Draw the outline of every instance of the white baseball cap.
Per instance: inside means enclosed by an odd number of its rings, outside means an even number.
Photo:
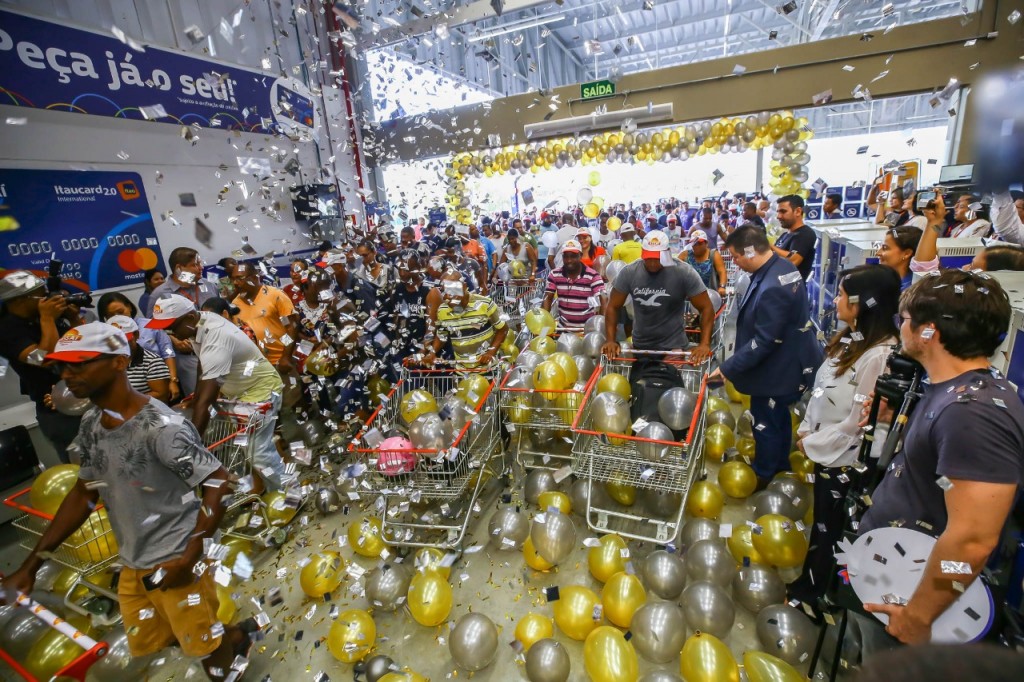
[[[154,329],[166,329],[173,325],[177,319],[191,312],[196,311],[196,307],[191,300],[176,294],[171,294],[159,300],[154,304],[152,318],[145,326]]]
[[[694,230],[690,233],[689,242],[694,243],[701,241],[708,242],[708,237],[705,231],[698,229]]]
[[[69,329],[56,343],[54,351],[45,356],[46,360],[80,363],[94,359],[102,355],[130,355],[130,349],[125,334],[115,326],[101,322],[93,322]]]
[[[582,253],[582,249],[581,245],[578,241],[574,240],[568,240],[562,247],[562,253]]]
[[[106,323],[119,329],[126,334],[139,332],[139,328],[136,322],[130,317],[123,315],[116,315],[107,319]]]
[[[668,251],[669,245],[669,239],[665,232],[658,230],[654,230],[647,233],[644,237],[642,243],[642,258],[647,259],[660,258],[662,252]]]

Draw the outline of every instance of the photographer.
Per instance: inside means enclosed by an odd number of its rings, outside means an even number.
[[[946,228],[945,220],[946,210],[942,195],[922,206],[922,211],[928,222],[923,232],[915,254],[911,261],[910,265],[915,281],[925,274],[939,272],[939,262],[937,250],[937,240]],[[966,270],[996,271],[1001,270],[1024,271],[1024,249],[1016,245],[1008,244],[994,244],[985,248],[974,256],[971,263],[965,266]]]
[[[932,624],[976,577],[999,543],[1000,535],[1024,478],[1024,409],[1012,385],[989,369],[988,359],[1001,342],[1012,316],[1008,296],[996,280],[979,273],[950,270],[915,283],[903,296],[900,306],[900,336],[904,354],[920,363],[929,379],[919,403],[911,415],[900,447],[872,496],[873,502],[860,522],[859,533],[898,525],[938,536],[919,585],[907,604],[864,604],[867,611],[889,616],[886,632],[905,644],[929,641]],[[950,570],[948,566],[969,566],[968,572]]]
[[[58,292],[48,294],[45,281],[27,271],[11,271],[0,280],[0,301],[3,305],[3,311],[0,315],[0,356],[5,357],[19,377],[21,393],[29,397],[36,405],[36,418],[41,432],[53,446],[62,462],[70,462],[67,449],[78,432],[80,417],[67,415],[55,410],[47,399],[60,377],[41,363],[45,354],[53,351],[57,341],[68,330],[82,323],[77,306],[69,304],[64,295]]]

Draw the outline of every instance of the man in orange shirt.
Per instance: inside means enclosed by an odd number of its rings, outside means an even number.
[[[271,364],[275,366],[282,375],[290,373],[294,368],[292,358],[298,336],[295,310],[290,298],[282,290],[266,285],[262,285],[256,268],[250,263],[239,263],[233,271],[232,282],[238,294],[232,302],[240,311],[238,317],[253,330],[257,345]]]

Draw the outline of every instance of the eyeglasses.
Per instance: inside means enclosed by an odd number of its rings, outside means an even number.
[[[112,356],[104,355],[98,355],[97,357],[80,362],[71,362],[57,361],[50,364],[60,376],[66,371],[72,374],[78,374],[84,371],[87,366],[92,364],[101,360],[107,359]]]
[[[894,324],[897,328],[901,328],[904,321],[911,321],[912,318],[909,316],[905,316],[899,313],[895,315],[894,314],[893,319]]]

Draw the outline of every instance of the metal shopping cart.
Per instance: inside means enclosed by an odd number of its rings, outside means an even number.
[[[499,430],[496,383],[491,375],[492,369],[473,370],[459,369],[438,361],[433,368],[421,369],[405,365],[401,379],[373,413],[349,446],[349,451],[357,459],[365,481],[380,496],[383,527],[389,543],[397,546],[460,548],[486,479],[498,473],[491,469],[492,460],[503,456],[504,450]],[[384,439],[408,428],[399,414],[402,397],[417,389],[430,393],[441,407],[445,398],[454,394],[461,380],[474,375],[482,376],[487,380],[486,389],[464,413],[452,415],[455,428],[450,446],[438,449],[389,448],[382,454],[380,446]]]
[[[261,497],[253,492],[253,456],[256,443],[253,436],[269,417],[273,403],[249,403],[238,401],[221,400],[217,402],[215,409],[216,413],[209,423],[203,435],[204,445],[218,459],[236,483],[234,492],[225,511],[234,518],[234,524],[223,534],[257,541],[264,544],[271,540],[280,542],[284,540],[284,529],[273,526]]]
[[[573,473],[588,482],[587,524],[594,530],[603,533],[617,533],[625,537],[659,543],[671,542],[681,527],[686,498],[692,484],[705,471],[703,454],[706,388],[706,365],[696,366],[682,360],[665,360],[680,372],[685,388],[695,393],[697,397],[692,419],[682,442],[652,440],[632,435],[609,435],[595,430],[592,409],[600,378],[614,371],[628,378],[636,361],[632,358],[616,358],[601,363],[586,386],[581,405],[572,428],[575,439],[573,450]],[[604,491],[595,491],[595,487],[610,485],[638,492],[637,501],[628,506],[612,502]],[[640,351],[631,351],[635,354],[649,355]]]
[[[522,279],[512,279],[506,282],[497,282],[494,291],[493,300],[508,317],[510,327],[514,330],[518,330],[522,325],[525,314],[528,310],[539,306],[543,298],[546,281],[543,277],[533,281]]]
[[[714,327],[712,332],[711,343],[712,356],[720,358],[724,349],[725,337],[724,330],[731,303],[731,297],[727,295],[716,312],[714,322]],[[700,320],[699,315],[691,306],[688,307],[685,321],[687,337],[691,344],[698,344],[701,337]]]

